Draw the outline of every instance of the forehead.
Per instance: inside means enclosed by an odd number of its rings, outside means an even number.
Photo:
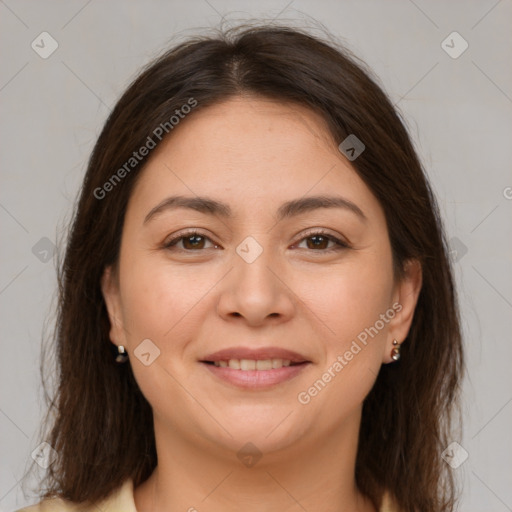
[[[181,127],[194,125],[195,129],[199,132],[205,127],[205,122],[214,125],[220,129],[228,131],[243,127],[244,131],[237,133],[241,137],[253,134],[260,131],[260,136],[266,136],[280,135],[282,141],[288,134],[290,138],[302,135],[319,139],[332,141],[326,122],[321,114],[304,105],[292,102],[284,102],[259,96],[247,96],[237,96],[216,104],[200,109],[196,109]],[[292,127],[294,132],[288,132]],[[214,132],[211,136],[216,136]]]
[[[307,107],[255,97],[238,97],[195,111],[180,122],[152,154],[137,185],[133,195],[145,202],[162,200],[170,192],[191,195],[208,195],[246,204],[267,201],[282,203],[283,199],[294,199],[308,194],[347,193],[367,203],[376,200],[345,157],[340,153],[323,117]]]
[[[211,163],[235,160],[248,166],[255,166],[262,160],[267,163],[268,157],[293,160],[296,156],[315,149],[315,157],[320,152],[333,152],[336,147],[325,121],[320,115],[304,106],[256,97],[236,97],[218,104],[194,111],[179,124],[154,154],[155,159],[172,155],[177,158],[182,157],[184,152],[191,149],[197,149],[198,153],[193,155],[196,160],[208,160],[215,156],[215,161]],[[287,152],[278,156],[279,151]]]

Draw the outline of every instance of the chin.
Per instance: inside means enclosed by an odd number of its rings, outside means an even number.
[[[283,403],[273,408],[267,404],[261,407],[252,404],[245,407],[234,407],[231,412],[216,417],[221,423],[224,429],[211,422],[206,426],[205,435],[209,441],[216,443],[231,451],[238,453],[245,446],[249,444],[254,446],[256,451],[267,454],[285,449],[299,441],[307,429],[307,425],[302,424],[303,419],[292,406],[285,407]],[[299,419],[301,420],[301,424],[294,423]],[[252,447],[247,447],[249,452]]]

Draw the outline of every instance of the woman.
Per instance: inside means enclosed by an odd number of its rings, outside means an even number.
[[[289,27],[234,28],[215,37],[198,37],[173,48],[145,69],[122,96],[106,123],[91,156],[61,272],[60,306],[56,341],[60,384],[50,412],[56,416],[47,440],[57,455],[48,470],[43,502],[26,511],[65,510],[188,511],[274,510],[343,511],[453,511],[456,498],[453,479],[441,455],[450,441],[452,409],[457,404],[463,359],[455,291],[436,203],[408,135],[392,104],[364,67],[345,50]]]

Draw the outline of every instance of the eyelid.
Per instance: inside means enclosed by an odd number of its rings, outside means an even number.
[[[315,228],[309,228],[306,232],[302,232],[296,242],[294,242],[294,245],[302,241],[306,238],[310,237],[314,235],[321,235],[331,239],[342,247],[349,248],[352,246],[351,242],[345,237],[337,234],[333,234],[330,229],[322,228],[319,227]],[[322,251],[317,252],[325,252],[329,251],[329,249]]]
[[[200,236],[210,241],[216,247],[219,245],[207,234],[203,232],[198,228],[188,228],[184,230],[172,235],[170,238],[166,238],[162,245],[164,249],[171,247],[180,241],[181,239],[195,235]],[[187,252],[192,252],[194,251],[181,250]],[[200,252],[199,250],[195,252]]]
[[[291,245],[296,245],[301,242],[310,237],[316,235],[324,236],[335,243],[337,246],[326,249],[316,251],[314,250],[309,250],[313,252],[324,253],[345,248],[351,248],[351,243],[346,238],[335,235],[328,229],[316,227],[318,228],[309,228],[306,232],[302,232],[299,238]],[[198,228],[188,228],[173,235],[170,239],[166,239],[163,244],[163,248],[169,249],[178,243],[183,239],[195,235],[200,236],[210,241],[214,245],[213,249],[220,246],[208,235],[203,232]],[[188,252],[188,253],[205,251],[202,249],[196,251],[183,249],[177,249],[183,252]]]

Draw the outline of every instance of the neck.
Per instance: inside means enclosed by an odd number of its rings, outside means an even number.
[[[308,510],[327,512],[376,512],[373,504],[357,490],[354,473],[360,417],[359,412],[337,428],[335,432],[324,432],[313,439],[306,436],[298,443],[282,449],[262,454],[260,459],[245,459],[245,464],[238,458],[236,452],[214,446],[204,440],[183,436],[178,436],[155,417],[155,430],[158,458],[158,465],[149,479],[134,490],[134,495],[137,512],[154,512],[159,510],[199,512],[206,510],[212,511],[233,512],[243,509],[247,512],[260,512],[262,507],[269,512],[301,512]]]

